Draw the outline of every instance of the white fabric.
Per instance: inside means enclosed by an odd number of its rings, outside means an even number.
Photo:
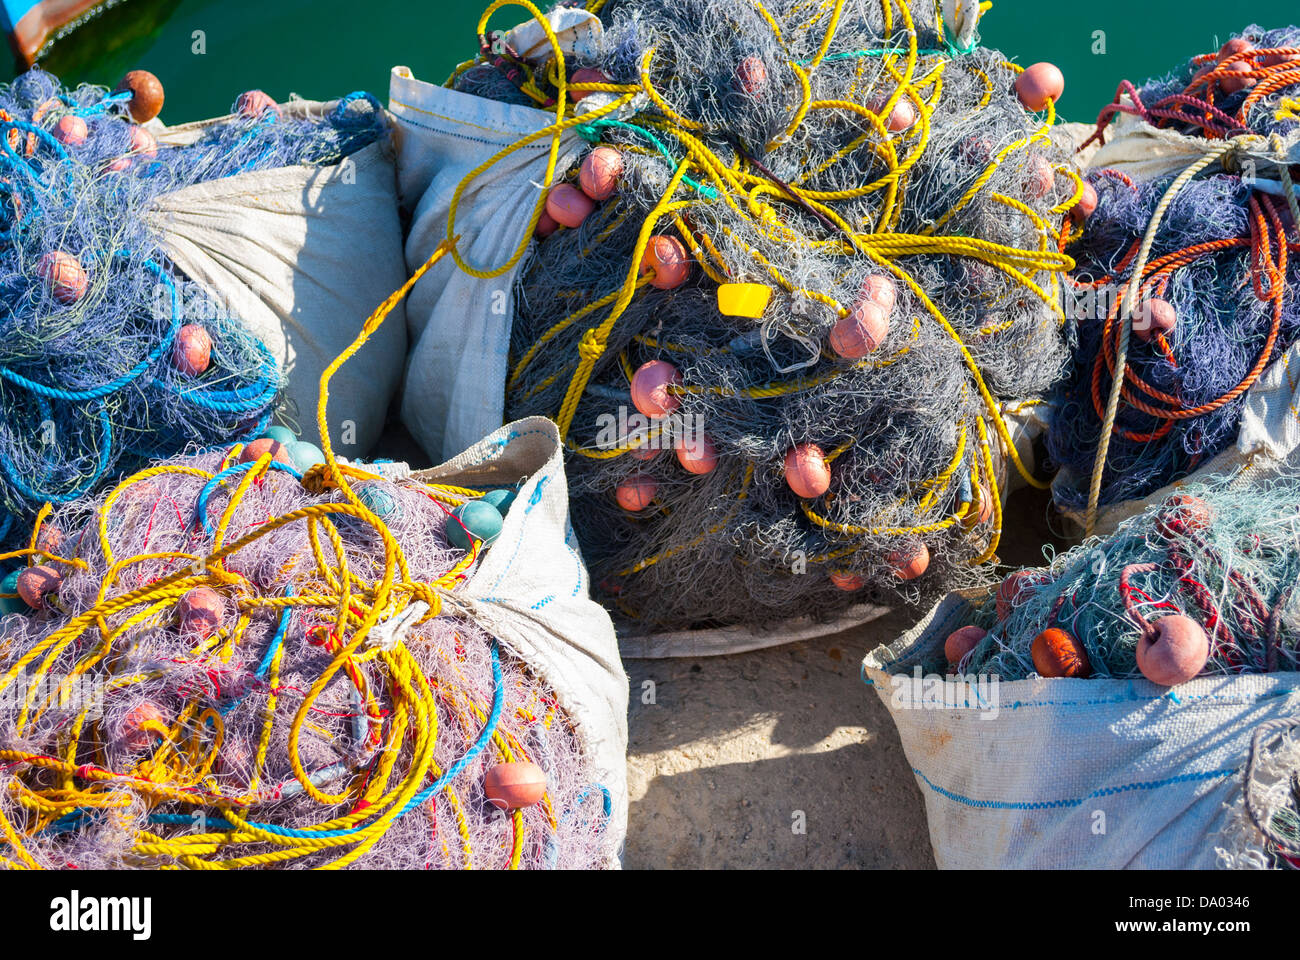
[[[431,457],[449,457],[500,425],[504,417],[504,390],[516,277],[524,261],[496,279],[482,281],[466,273],[448,256],[420,279],[409,296],[407,310],[411,347],[405,378],[401,419]],[[507,146],[553,122],[553,115],[541,110],[484,99],[417,80],[406,67],[393,68],[390,87],[390,108],[398,125],[400,194],[404,206],[414,212],[406,247],[406,263],[412,273],[421,266],[446,237],[450,203],[458,185],[470,171]],[[460,198],[455,225],[462,257],[477,268],[495,268],[507,261],[524,238],[530,215],[541,191],[551,142],[548,136],[518,150],[478,177]],[[563,139],[558,171],[570,165],[584,146],[574,133]]]
[[[1114,168],[1121,171],[1136,181],[1145,182],[1179,174],[1204,155],[1207,144],[1213,146],[1218,142],[1185,135],[1171,129],[1157,128],[1135,116],[1121,113],[1106,130],[1106,144],[1095,151],[1090,162],[1090,169]]]
[[[980,0],[943,0],[943,21],[945,30],[948,34],[951,42],[960,49],[970,49],[978,40],[977,27],[982,12]]]
[[[1229,807],[1241,797],[1242,773],[1251,737],[1261,721],[1300,712],[1300,672],[1201,678],[1169,690],[1144,680],[1024,679],[981,689],[987,703],[999,709],[981,709],[971,686],[955,681],[915,680],[914,664],[939,650],[949,632],[968,621],[972,595],[950,594],[919,625],[893,645],[879,647],[864,659],[863,673],[891,713],[925,801],[933,851],[940,869],[1210,868],[1216,865],[1222,832],[1234,834],[1230,847],[1240,860],[1249,849],[1262,856],[1261,837],[1243,839],[1240,812]]]
[[[614,867],[626,831],[628,804],[626,757],[629,682],[621,664],[617,639],[607,612],[589,597],[589,580],[569,519],[568,495],[558,428],[546,418],[534,417],[506,424],[443,465],[411,474],[416,480],[471,486],[523,482],[499,537],[470,579],[447,606],[458,606],[550,684],[560,705],[573,722],[586,754],[594,759],[598,777],[614,798],[607,856]]]
[[[558,7],[546,13],[545,17],[569,63],[575,58],[592,58],[598,52],[604,27],[596,14],[574,7]],[[551,57],[553,49],[545,31],[535,19],[530,19],[507,32],[505,39],[512,49],[525,59],[540,63]]]
[[[1208,152],[1222,145],[1222,141],[1185,135],[1171,129],[1158,128],[1131,114],[1121,113],[1106,130],[1106,143],[1090,153],[1088,160],[1089,170],[1109,168],[1122,172],[1135,181],[1144,183],[1178,175]],[[1293,133],[1276,141],[1277,151],[1271,143],[1262,141],[1252,147],[1261,158],[1276,156],[1279,150],[1293,162],[1300,158],[1300,133]],[[1271,165],[1262,163],[1258,172],[1262,178],[1277,177],[1269,172]],[[1126,94],[1122,102],[1131,103]]]
[[[391,145],[381,140],[332,167],[297,165],[252,172],[194,185],[160,197],[148,219],[164,236],[164,252],[187,276],[205,286],[270,349],[287,375],[287,387],[281,398],[282,410],[308,440],[319,442],[315,411],[321,372],[354,339],[367,315],[405,281]],[[365,454],[382,434],[387,408],[398,386],[406,344],[404,308],[400,303],[377,333],[333,378],[331,391],[332,441],[339,453],[354,457]],[[150,126],[161,143],[187,144],[220,119],[169,128]],[[292,100],[281,108],[289,115],[320,115],[334,104]]]

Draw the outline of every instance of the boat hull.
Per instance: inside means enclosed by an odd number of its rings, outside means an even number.
[[[99,5],[104,0],[0,0],[0,25],[4,26],[15,55],[24,66],[31,66],[50,34],[67,24],[76,20],[92,8]]]

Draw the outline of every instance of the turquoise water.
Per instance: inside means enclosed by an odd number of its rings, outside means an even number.
[[[455,64],[475,54],[475,25],[486,2],[377,0],[126,0],[54,45],[43,64],[67,80],[114,84],[126,70],[140,66],[160,76],[168,93],[164,119],[172,124],[224,113],[240,90],[258,86],[280,99],[292,92],[321,100],[364,88],[386,99],[389,67],[404,63],[419,77],[442,82]],[[1023,64],[1048,59],[1063,67],[1068,85],[1059,110],[1069,119],[1091,120],[1111,98],[1120,79],[1140,80],[1164,72],[1191,53],[1205,51],[1252,21],[1271,28],[1297,20],[1296,0],[1255,0],[1242,6],[1198,0],[1093,0],[1087,4],[998,0],[981,24],[985,45],[997,47]],[[493,27],[507,27],[528,16],[522,8],[506,8],[495,14]],[[1105,54],[1094,53],[1096,30],[1104,32]]]

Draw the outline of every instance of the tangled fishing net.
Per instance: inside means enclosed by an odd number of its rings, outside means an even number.
[[[460,67],[450,82],[459,89],[553,111],[557,122],[531,139],[574,130],[594,146],[578,166],[559,172],[531,215],[540,237],[517,286],[506,414],[549,414],[566,436],[575,528],[604,599],[639,629],[775,623],[796,616],[830,618],[869,597],[914,596],[932,584],[959,582],[995,554],[1001,525],[1000,474],[1008,454],[1025,476],[1004,421],[1005,403],[1048,390],[1064,363],[1058,277],[1072,262],[1058,249],[1064,216],[1081,196],[1081,186],[1049,139],[1056,89],[1029,113],[1016,94],[1021,68],[975,45],[973,4],[949,4],[968,19],[945,26],[933,3],[868,2],[613,2],[592,4],[603,28],[593,56],[526,60],[495,34],[483,37],[483,56]]]
[[[0,542],[30,520],[42,503],[74,501],[122,469],[187,448],[255,436],[268,424],[282,375],[273,356],[212,293],[193,294],[194,286],[162,255],[162,238],[145,220],[154,198],[196,183],[286,164],[330,164],[375,140],[386,131],[382,108],[370,95],[352,94],[325,118],[288,118],[262,93],[242,94],[231,120],[212,125],[188,145],[161,145],[142,123],[161,108],[162,90],[155,77],[133,72],[135,84],[115,93],[94,85],[65,89],[49,74],[35,69],[0,88],[0,423]]]
[[[1125,521],[1110,538],[1090,540],[1052,559],[1047,567],[1013,572],[979,608],[970,626],[950,636],[944,656],[961,673],[994,675],[1009,682],[1031,675],[1124,678],[1143,676],[1168,687],[1201,676],[1300,670],[1300,597],[1294,588],[1300,575],[1300,481],[1289,478],[1251,489],[1248,495],[1219,481],[1213,485],[1193,484],[1141,515]]]
[[[1300,136],[1300,28],[1265,31],[1253,25],[1218,51],[1193,57],[1178,71],[1135,88],[1126,81],[1099,118],[1096,138],[1103,140],[1109,122],[1121,113],[1205,144],[1204,176],[1192,179],[1172,174],[1142,183],[1113,168],[1092,169],[1086,177],[1098,203],[1076,243],[1068,248],[1078,265],[1071,297],[1078,303],[1077,346],[1070,375],[1062,385],[1049,442],[1050,457],[1063,469],[1053,489],[1058,502],[1069,510],[1104,504],[1143,497],[1190,473],[1234,442],[1246,392],[1273,361],[1300,336],[1295,195],[1292,178]],[[1108,445],[1101,445],[1103,427],[1113,410]],[[1114,395],[1117,368],[1123,371],[1119,396]]]
[[[610,791],[593,779],[592,765],[552,689],[470,617],[456,593],[495,538],[514,492],[427,485],[381,465],[339,464],[330,452],[304,475],[285,461],[280,443],[268,440],[166,460],[132,475],[107,494],[40,513],[16,588],[22,610],[0,618],[0,863],[44,867],[198,867],[570,868],[603,865],[614,857]]]

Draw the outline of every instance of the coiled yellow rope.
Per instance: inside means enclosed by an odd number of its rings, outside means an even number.
[[[1036,144],[1048,143],[1056,112],[1050,99],[1043,123],[1032,134],[1002,148],[962,197],[919,235],[892,232],[901,212],[907,174],[927,148],[934,105],[942,94],[944,73],[952,61],[942,60],[919,77],[917,36],[906,0],[880,0],[887,32],[892,32],[895,12],[908,36],[905,54],[887,54],[881,61],[898,86],[880,109],[845,100],[813,101],[808,78],[831,47],[845,0],[829,0],[819,5],[809,24],[829,13],[818,53],[808,64],[787,61],[803,93],[787,128],[773,143],[788,139],[812,111],[832,110],[851,113],[870,129],[824,164],[824,170],[877,137],[872,148],[888,168],[880,178],[850,190],[818,191],[800,186],[819,171],[807,171],[789,187],[789,194],[840,227],[842,235],[816,244],[849,256],[864,255],[909,287],[930,317],[957,344],[984,407],[976,441],[989,481],[993,483],[992,453],[985,424],[991,425],[1005,457],[1027,483],[1044,490],[1049,484],[1034,477],[1021,460],[1001,410],[965,343],[942,312],[897,261],[907,255],[924,254],[971,258],[991,265],[1048,306],[1060,324],[1066,320],[1060,304],[1060,277],[1074,267],[1074,260],[1060,251],[1060,234],[1023,202],[997,194],[993,199],[1033,222],[1041,239],[1036,249],[1020,249],[967,237],[935,235],[985,189],[998,167]],[[621,288],[574,311],[542,335],[512,366],[506,389],[514,392],[543,347],[560,333],[599,310],[607,313],[579,339],[576,362],[555,419],[570,451],[605,460],[628,450],[587,450],[567,438],[580,400],[619,318],[648,280],[639,273],[645,248],[663,220],[671,221],[706,273],[718,283],[737,274],[705,236],[696,241],[681,215],[695,204],[720,202],[778,244],[795,241],[781,225],[780,204],[788,201],[784,192],[740,162],[730,167],[696,135],[704,128],[699,122],[680,115],[655,88],[650,74],[656,51],[651,48],[640,63],[638,84],[568,83],[560,44],[540,11],[528,0],[495,0],[478,22],[482,35],[492,14],[506,6],[524,7],[545,32],[554,52],[544,75],[558,90],[553,124],[508,147],[464,177],[453,198],[448,231],[454,230],[455,210],[466,188],[492,165],[527,144],[549,135],[552,144],[543,187],[553,185],[560,138],[580,123],[588,123],[623,107],[639,94],[655,107],[641,122],[676,139],[686,151],[664,192],[642,223]],[[915,140],[902,158],[882,121],[902,98],[912,103],[917,115]],[[864,230],[843,221],[832,204],[881,191],[884,197],[879,219]],[[748,252],[777,287],[824,302],[844,317],[848,309],[823,291],[798,289],[752,247]],[[474,277],[497,276],[520,261],[546,200],[542,189],[519,247],[501,268],[478,270],[456,261]],[[611,103],[576,117],[568,96],[569,90],[600,90],[617,95]],[[950,517],[906,527],[872,529],[871,533],[918,534],[963,523],[968,507]],[[799,380],[750,388],[739,394],[751,398],[777,397],[803,389],[821,380]],[[675,199],[684,177],[710,186],[717,198]],[[1073,181],[1072,197],[1051,211],[1063,215],[1081,196],[1083,185],[1075,171],[1059,166],[1055,172]],[[848,536],[866,530],[824,523],[805,505],[807,515],[829,532]],[[760,0],[750,0],[783,46],[780,26]],[[993,557],[1002,525],[999,503],[991,546],[977,562]],[[931,493],[943,491],[956,471],[932,479]],[[986,88],[982,106],[994,95],[994,81],[978,69]],[[706,384],[674,388],[679,394],[711,390]],[[529,396],[555,383],[558,374],[531,388]],[[873,363],[889,363],[911,347],[904,345],[896,355]],[[662,554],[635,565],[635,570],[664,558]],[[1002,66],[1016,74],[1023,68],[1008,62]],[[603,5],[597,1],[586,6],[593,13]],[[1046,273],[1046,285],[1035,279]]]
[[[358,351],[424,272],[455,247],[452,237],[366,320],[355,341],[322,373],[317,415],[326,463],[309,472],[303,482],[312,492],[338,488],[348,502],[319,503],[270,519],[245,536],[226,543],[228,526],[245,493],[269,470],[269,452],[240,479],[217,523],[212,552],[205,556],[176,552],[116,559],[109,536],[108,518],[119,498],[137,484],[165,475],[186,475],[207,481],[216,475],[188,465],[166,464],[139,471],[110,492],[98,512],[97,537],[108,567],[94,604],[13,661],[0,680],[0,695],[36,667],[21,704],[17,726],[19,735],[57,701],[63,705],[76,678],[104,661],[140,627],[170,615],[181,596],[202,585],[234,593],[240,617],[232,628],[224,627],[193,651],[229,659],[254,614],[291,607],[333,610],[333,659],[305,694],[288,731],[290,763],[302,791],[324,807],[354,801],[354,811],[287,835],[261,828],[249,819],[265,796],[260,785],[272,732],[283,647],[270,663],[270,690],[248,792],[238,797],[221,793],[210,775],[225,735],[221,715],[192,699],[170,725],[150,721],[143,726],[161,742],[134,770],[107,770],[101,746],[94,749],[98,761],[88,764],[80,753],[100,740],[90,704],[68,725],[57,756],[0,748],[0,766],[53,773],[58,779],[57,790],[25,785],[20,775],[5,781],[11,799],[29,814],[27,822],[15,826],[0,809],[0,864],[12,868],[38,868],[26,841],[72,810],[100,810],[107,816],[141,798],[151,807],[168,802],[230,826],[172,837],[138,829],[128,855],[144,865],[212,869],[275,865],[308,856],[333,855],[324,868],[346,868],[379,841],[415,794],[443,773],[432,756],[438,739],[438,699],[450,703],[467,732],[481,730],[487,714],[453,666],[440,677],[437,695],[405,645],[365,647],[374,624],[396,615],[417,599],[430,606],[420,624],[440,614],[444,599],[478,560],[480,543],[434,583],[412,580],[402,549],[382,521],[360,501],[348,481],[378,477],[360,468],[337,463],[326,424],[330,379]],[[315,701],[338,672],[347,671],[362,693],[366,713],[375,721],[380,715],[356,665],[374,660],[382,664],[390,715],[376,744],[381,761],[364,777],[349,777],[337,793],[327,793],[312,781],[300,758],[299,741]],[[224,560],[266,535],[294,523],[307,524],[312,564],[301,568],[300,582],[316,588],[286,597],[259,597],[245,578],[225,567]],[[369,525],[384,544],[384,574],[374,583],[350,569],[335,519],[348,516]],[[172,560],[183,568],[140,588],[112,595],[127,570],[148,559]],[[460,831],[459,863],[467,868],[490,852],[472,850],[461,799],[449,788],[444,791]],[[37,702],[60,655],[74,645],[83,655],[54,693]],[[512,869],[520,864],[525,830],[521,811],[514,811],[512,848],[501,852]],[[52,559],[37,548],[40,526],[52,511],[48,504],[40,513],[28,547],[0,557]],[[497,728],[490,746],[504,762],[527,753]],[[449,504],[481,493],[453,486],[427,486],[427,493]],[[146,672],[112,677],[110,688],[119,691],[159,675]],[[396,767],[404,748],[411,752],[403,770]],[[56,558],[55,562],[86,566],[85,560]],[[543,802],[552,826],[556,825],[548,796]],[[334,560],[328,559],[320,535],[328,540]],[[222,467],[233,461],[242,447],[234,447]],[[130,614],[114,627],[109,621]]]

